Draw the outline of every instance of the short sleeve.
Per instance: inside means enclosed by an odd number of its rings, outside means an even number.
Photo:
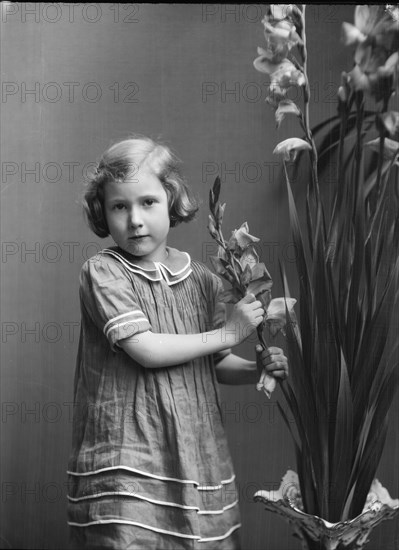
[[[212,323],[212,327],[214,330],[220,328],[225,324],[226,318],[226,304],[219,300],[219,296],[224,290],[222,282],[220,278],[216,275],[212,274],[213,278],[214,298],[214,307]],[[213,355],[215,365],[219,362],[225,357],[231,353],[231,348],[216,353]]]
[[[98,257],[88,260],[82,268],[80,278],[80,297],[82,305],[86,310],[94,323],[104,334],[114,351],[118,351],[117,342],[121,340],[151,329],[149,321],[139,306],[132,282],[124,272],[123,267],[110,260]]]

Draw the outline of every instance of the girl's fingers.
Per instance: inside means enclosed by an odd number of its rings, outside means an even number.
[[[280,370],[274,370],[273,369],[272,374],[274,378],[278,378],[283,380],[287,378],[288,376],[288,375],[287,371],[283,369],[278,369]]]
[[[283,350],[280,348],[274,347],[270,347],[268,348],[263,350],[263,351],[262,355],[266,357],[269,356],[271,357],[284,356]]]
[[[280,378],[286,378],[288,375],[288,360],[281,349],[273,347],[262,351],[261,356],[261,362],[263,367],[270,373]]]
[[[262,354],[261,356],[261,360],[264,366],[266,367],[270,366],[270,368],[273,368],[273,365],[287,365],[288,367],[288,361],[287,357],[281,354],[282,355],[268,355]]]
[[[283,350],[281,348],[272,346],[273,347],[266,348],[268,349],[264,351],[268,351],[271,354],[280,355],[278,354],[283,354]]]
[[[288,377],[288,359],[285,357],[281,348],[273,347],[264,350],[258,343],[255,348],[257,355],[257,361],[259,372],[262,368],[262,376],[257,385],[257,389],[261,390],[261,385],[272,387],[275,382],[273,383],[269,378],[277,378],[283,380]],[[267,393],[272,393],[268,391]]]
[[[273,363],[275,364],[270,364],[265,367],[266,371],[273,376],[283,377],[281,376],[283,375],[278,373],[284,373],[284,377],[287,377],[289,369],[288,368],[288,364],[284,363]]]

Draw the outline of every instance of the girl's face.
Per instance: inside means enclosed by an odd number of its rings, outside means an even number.
[[[153,261],[164,261],[167,255],[166,246],[170,223],[167,193],[157,176],[147,168],[142,168],[129,179],[121,183],[115,182],[107,183],[104,190],[104,208],[110,234],[118,246],[127,252],[144,260]]]

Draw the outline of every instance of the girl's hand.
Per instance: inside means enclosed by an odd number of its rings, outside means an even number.
[[[232,345],[236,345],[244,341],[256,328],[263,320],[265,312],[261,302],[255,298],[254,294],[248,294],[235,305],[231,314],[225,326],[226,335],[234,337]]]
[[[263,349],[261,345],[257,345],[256,350],[258,371],[262,373],[256,389],[259,391],[263,390],[269,399],[276,386],[276,378],[284,380],[288,375],[288,359],[285,357],[281,348],[273,347]]]

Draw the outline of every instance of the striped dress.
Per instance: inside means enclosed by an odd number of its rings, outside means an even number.
[[[169,256],[164,263],[155,263],[152,269],[140,267],[137,259],[117,247],[102,251],[83,265],[80,278],[81,332],[74,384],[73,444],[68,467],[68,519],[72,546],[76,548],[152,549],[163,550],[194,549],[238,550],[240,520],[235,478],[222,421],[220,397],[214,366],[228,351],[171,367],[146,369],[129,357],[118,345],[118,341],[144,331],[181,334],[206,332],[221,325],[224,320],[224,308],[216,299],[222,288],[220,280],[202,262],[192,261],[187,253],[168,247]]]

